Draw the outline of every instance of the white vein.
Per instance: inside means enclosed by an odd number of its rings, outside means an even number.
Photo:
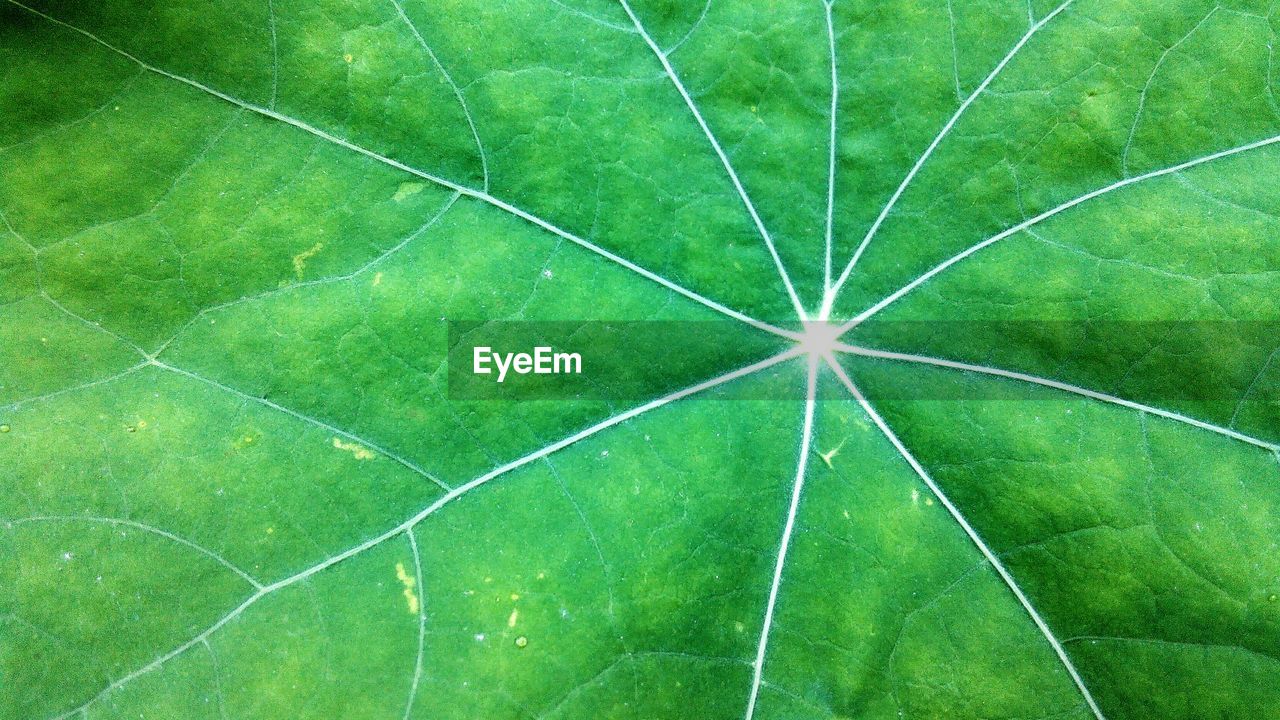
[[[211,644],[206,637],[201,643],[210,656],[215,691],[218,702],[219,712],[219,717],[223,720],[227,718],[225,699],[222,684],[220,662]],[[85,707],[82,711],[85,717],[89,716]]]
[[[961,104],[908,172],[870,227],[834,286],[824,298],[820,319],[827,319],[838,293],[850,276],[860,258],[900,198],[930,157],[975,100],[982,95],[996,78],[1031,39],[1038,32],[1068,7],[1074,0],[1065,1],[1029,29],[969,96]]]
[[[1234,409],[1231,417],[1228,422],[1228,426],[1235,426],[1240,413],[1245,407],[1272,365],[1280,355],[1280,346],[1277,346],[1268,356],[1242,394]]]
[[[947,0],[947,6],[949,25],[949,31],[951,50],[954,87],[956,95],[957,101],[963,101],[964,97],[959,74],[958,55],[958,48],[956,38],[956,20],[952,0]]]
[[[263,589],[263,584],[251,575],[219,554],[197,543],[157,527],[144,523],[127,519],[80,515],[45,515],[20,518],[10,521],[11,526],[32,523],[83,523],[100,524],[133,528],[170,540],[197,552],[218,563],[258,590]]]
[[[1265,89],[1273,114],[1280,118],[1280,102],[1277,102],[1275,90],[1275,54],[1273,42],[1268,41],[1267,45],[1268,55],[1267,71],[1265,81]]]
[[[108,335],[145,358],[149,356],[142,348],[132,341],[73,311],[65,306],[48,292],[44,283],[44,270],[41,255],[41,250],[29,242],[24,235],[18,232],[9,221],[6,213],[0,210],[0,224],[31,252],[38,294],[57,310],[95,331]]]
[[[479,154],[482,167],[482,174],[483,190],[487,192],[489,188],[490,177],[487,158],[485,150],[469,107],[461,90],[445,67],[425,40],[416,26],[409,18],[399,0],[389,0],[395,8],[399,16],[410,30],[420,45],[428,55],[451,89],[463,112]]]
[[[363,147],[300,120],[237,98],[196,81],[154,66],[84,30],[14,0],[5,0],[10,4],[23,9],[58,25],[78,33],[137,64],[146,70],[182,83],[247,110],[294,127],[341,147],[369,158],[503,210],[626,268],[631,271],[678,294],[734,319],[757,328],[780,336],[795,339],[796,333],[753,318],[690,290],[595,244],[494,196],[485,191],[465,186],[439,176],[426,172]]]
[[[675,43],[664,51],[666,55],[670,56],[686,43],[702,25],[706,18],[711,8],[712,0],[705,0],[701,11],[698,18],[693,22],[683,36]]]
[[[831,88],[831,97],[829,115],[827,202],[825,224],[825,235],[823,297],[830,291],[832,279],[833,226],[834,218],[836,161],[837,149],[837,113],[839,97],[839,83],[832,0],[822,0],[824,10],[830,60]]]
[[[1133,142],[1144,112],[1147,95],[1153,82],[1169,55],[1189,39],[1222,8],[1216,5],[1181,38],[1166,49],[1157,60],[1152,69],[1139,94],[1138,105],[1127,139],[1122,151],[1121,166],[1123,173],[1127,175],[1129,166],[1129,156]]]
[[[555,5],[563,11],[571,15],[581,18],[599,26],[628,34],[634,34],[635,30],[631,26],[613,22],[595,16],[589,13],[564,3],[560,0],[550,0],[551,4]]]
[[[1189,425],[1272,451],[1280,450],[1280,445],[1262,440],[1238,431],[1167,410],[1072,384],[1015,371],[939,358],[860,347],[842,343],[837,345],[838,350],[852,354],[868,357],[927,365],[977,373],[1025,382],[1066,392],[1172,420]]]
[[[668,54],[656,44],[626,0],[620,0],[622,6],[634,24],[640,36],[650,48],[660,62],[673,85],[683,99],[720,161],[761,236],[783,282],[787,293],[800,320],[807,320],[807,315],[769,233],[728,157],[669,61]]]
[[[278,91],[279,61],[277,31],[277,23],[273,0],[267,0],[268,15],[271,45],[272,59],[272,81],[269,107],[273,108],[276,106]]]
[[[215,312],[241,304],[288,293],[304,288],[334,284],[351,280],[366,273],[384,262],[431,229],[453,206],[461,194],[454,191],[446,202],[422,225],[394,245],[356,269],[343,274],[292,283],[260,292],[243,296],[203,308],[172,335],[161,343],[155,352],[149,354],[143,353],[145,358],[158,357],[164,353],[170,345],[201,319]]]
[[[555,453],[599,432],[666,405],[770,368],[801,354],[800,350],[792,349],[772,357],[712,378],[632,408],[496,468],[450,491],[399,525],[377,536],[330,557],[296,574],[264,586],[196,636],[139,668],[112,682],[80,706],[55,716],[50,720],[63,720],[79,713],[129,682],[159,668],[169,661],[206,640],[263,598],[281,589],[306,580],[327,569],[412,530],[425,519],[464,495],[498,477]]]
[[[548,468],[559,489],[574,510],[592,546],[601,570],[601,574],[607,599],[607,614],[611,630],[616,636],[622,651],[622,657],[634,657],[634,652],[617,618],[613,572],[607,560],[595,529],[578,501],[570,491],[561,474],[554,464],[549,462]],[[639,683],[638,673],[632,666],[630,672],[633,695],[638,703]],[[541,717],[546,717],[552,714],[552,710],[541,713]],[[556,704],[558,708],[567,697]]]
[[[964,531],[1009,588],[1050,645],[1075,684],[1095,718],[1105,720],[1104,716],[1083,680],[1061,644],[1001,561],[900,440],[849,377],[837,361],[830,359],[828,363],[837,376],[880,430]]]
[[[808,358],[808,373],[803,425],[796,473],[786,519],[779,546],[753,668],[753,674],[745,716],[745,720],[752,720],[759,696],[768,643],[788,550],[798,512],[812,440],[816,397],[816,382],[819,359],[817,355],[810,354]]]
[[[1,406],[0,409],[11,411],[26,405],[47,400],[93,387],[105,384],[129,375],[150,365],[150,361],[144,361],[107,376],[88,381],[75,385],[40,395],[24,397]]]
[[[153,359],[149,364],[163,370],[201,382],[245,400],[260,404],[364,446],[384,456],[438,486],[445,491],[451,491],[451,487],[415,463],[373,442],[323,421],[274,402],[265,398],[252,395],[194,372]]]
[[[842,327],[842,332],[846,332],[867,319],[953,265],[992,245],[1070,209],[1099,197],[1144,181],[1181,172],[1199,165],[1271,145],[1280,142],[1280,134],[1250,143],[1217,152],[1172,166],[1124,179],[1082,195],[1011,227],[958,253],[929,270],[847,322]]]
[[[414,532],[410,529],[404,532],[413,557],[418,598],[418,625],[417,642],[414,671],[403,717],[404,720],[409,720],[415,703],[423,669],[426,625],[426,593],[423,581],[423,574],[421,558]]]

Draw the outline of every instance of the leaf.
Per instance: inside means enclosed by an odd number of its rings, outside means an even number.
[[[188,2],[5,0],[0,18],[0,718],[1225,718],[1269,718],[1280,705],[1280,228],[1280,108],[1274,58],[1280,8],[1275,2],[669,2],[665,0],[429,3],[412,0]],[[461,392],[449,377],[474,343],[502,333],[579,338],[609,358],[559,395],[500,400]]]

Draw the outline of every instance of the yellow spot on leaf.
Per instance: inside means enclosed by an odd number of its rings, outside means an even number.
[[[513,609],[510,614],[508,619],[507,624],[509,628],[514,628],[517,622],[519,613],[518,609]]]
[[[270,535],[274,533],[274,527],[267,527],[265,531],[267,533],[266,534]]]
[[[345,62],[349,64],[353,62],[353,56],[349,53],[343,55],[343,58]]]
[[[372,285],[376,287],[376,286],[380,285],[384,274],[383,272],[377,272],[374,276],[372,283]]]
[[[137,429],[145,429],[148,425],[147,421],[143,420],[139,420],[136,424]]]
[[[407,198],[417,194],[423,190],[425,183],[415,182],[405,182],[400,184],[397,190],[393,196],[393,201],[400,202]]]
[[[517,601],[520,599],[520,595],[515,593],[513,593],[509,598],[513,601]]]
[[[376,457],[375,453],[368,449],[356,443],[346,443],[337,437],[333,437],[332,442],[334,448],[349,452],[358,460],[368,460]]]
[[[301,279],[305,266],[306,262],[320,252],[325,245],[321,242],[317,242],[310,248],[296,255],[291,259],[296,276]]]
[[[416,579],[407,573],[402,563],[397,563],[395,567],[398,580],[404,585],[403,594],[407,602],[408,610],[411,614],[417,615],[419,611],[419,600],[415,592]]]
[[[825,453],[819,452],[820,457],[829,468],[833,468],[831,459],[837,455],[842,448],[846,440],[842,440],[840,444],[830,451]]]

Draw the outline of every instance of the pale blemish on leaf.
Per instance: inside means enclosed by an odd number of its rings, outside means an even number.
[[[292,257],[292,262],[296,277],[301,279],[307,261],[320,252],[325,244],[321,242],[317,242],[310,248]]]
[[[408,574],[402,563],[397,563],[395,567],[397,578],[404,587],[403,592],[408,608],[409,613],[417,616],[420,606],[419,600],[415,591],[416,579]]]
[[[843,439],[835,448],[825,453],[819,451],[819,456],[827,467],[833,469],[831,459],[837,455],[845,443]]]
[[[400,202],[421,192],[425,188],[425,183],[415,182],[405,182],[400,184],[393,196],[393,201]]]
[[[342,441],[339,437],[332,438],[332,444],[334,448],[351,453],[356,460],[369,460],[375,458],[376,454],[372,451],[356,443],[350,443]]]
[[[519,614],[518,609],[513,608],[508,618],[507,623],[508,628],[514,628],[518,620]]]
[[[517,648],[523,648],[527,647],[529,641],[526,636],[518,636],[514,642]]]
[[[380,285],[385,273],[382,272],[376,272],[371,285],[375,287]]]

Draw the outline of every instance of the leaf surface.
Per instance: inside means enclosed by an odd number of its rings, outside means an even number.
[[[183,2],[4,0],[0,15],[0,718],[1111,718],[1264,718],[1280,705],[1280,140],[1275,2],[672,2],[668,0],[425,3],[417,0]],[[671,340],[639,333],[588,394],[510,402],[460,397],[450,383],[451,321],[484,331],[507,323],[687,327]]]

